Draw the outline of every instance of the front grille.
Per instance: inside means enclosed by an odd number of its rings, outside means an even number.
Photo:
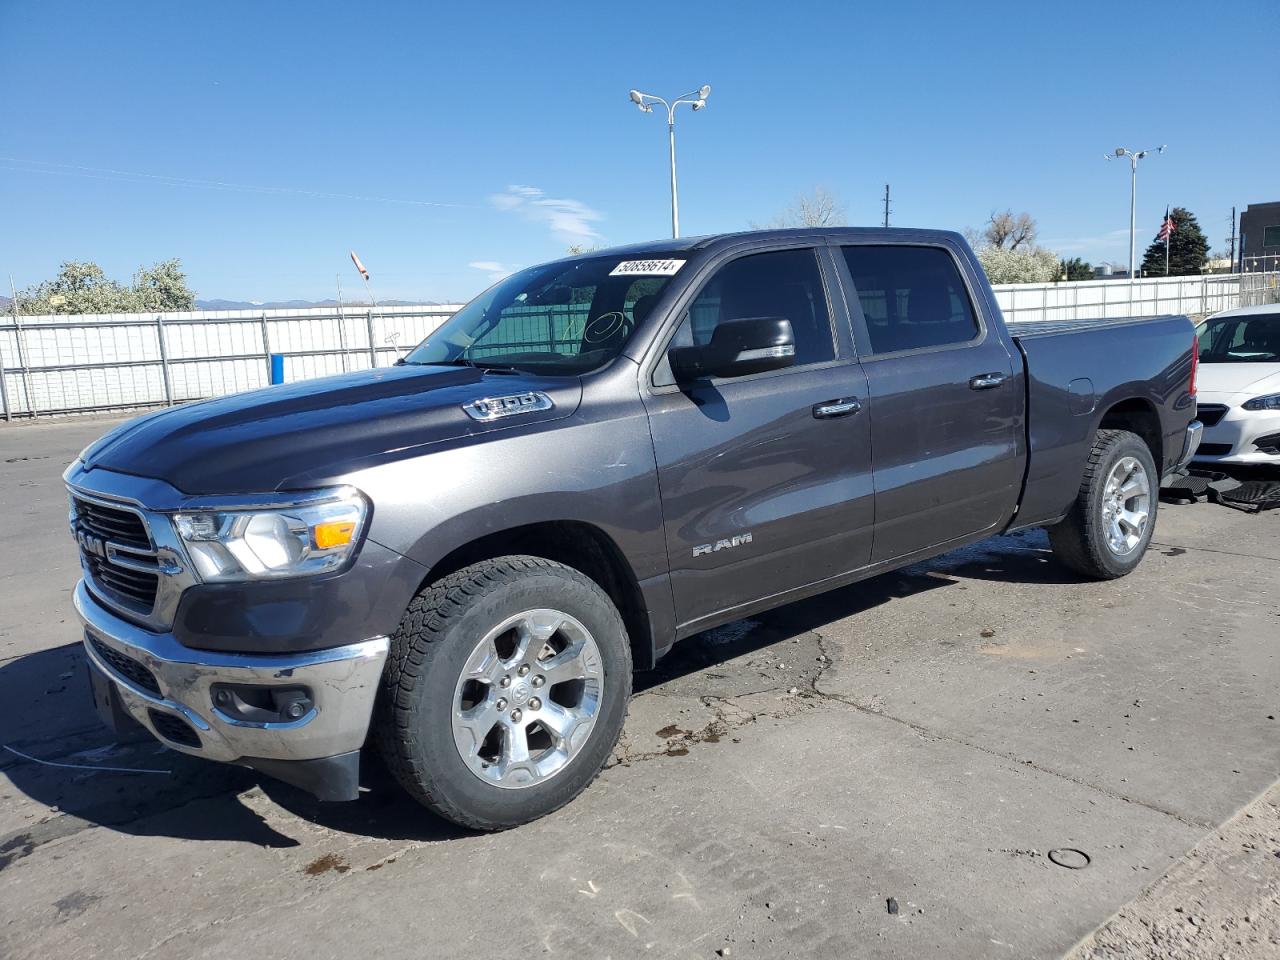
[[[73,498],[78,525],[87,532],[105,541],[140,550],[148,551],[152,549],[152,543],[145,524],[141,516],[129,510],[107,506],[78,497]]]
[[[73,494],[74,525],[80,544],[81,557],[90,581],[100,595],[129,612],[146,616],[154,609],[159,584],[159,574],[156,554],[145,522],[140,515],[130,510],[103,504]],[[154,573],[149,569],[134,569],[132,565],[157,568]]]
[[[158,573],[146,573],[123,567],[108,560],[82,551],[82,557],[90,576],[98,587],[108,593],[111,598],[145,614],[154,606],[158,585]],[[137,557],[138,562],[148,562],[145,558]]]
[[[202,744],[197,733],[187,722],[176,716],[153,709],[150,709],[148,714],[152,724],[160,735],[165,739],[176,744],[192,748],[200,748]]]
[[[1197,408],[1197,413],[1196,418],[1206,427],[1211,427],[1217,425],[1227,413],[1228,409],[1227,405],[1215,404],[1199,404]]]
[[[1232,448],[1232,444],[1220,443],[1203,443],[1202,441],[1197,450],[1197,455],[1212,456],[1224,456],[1229,454]]]
[[[110,667],[117,673],[129,680],[140,688],[157,697],[163,696],[155,676],[145,665],[107,645],[91,634],[87,634],[87,638],[95,653]]]

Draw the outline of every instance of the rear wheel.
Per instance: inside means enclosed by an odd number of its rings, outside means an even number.
[[[475,829],[503,829],[541,817],[575,798],[598,774],[620,735],[632,684],[629,640],[617,609],[599,586],[575,569],[535,557],[510,556],[474,564],[426,588],[412,602],[395,637],[384,681],[377,735],[381,750],[400,783],[419,801],[450,820]]]
[[[1063,563],[1076,572],[1095,579],[1111,579],[1129,574],[1141,560],[1153,535],[1158,505],[1158,473],[1149,448],[1137,434],[1121,430],[1099,430],[1095,437],[1079,492],[1070,512],[1064,520],[1049,528],[1050,542],[1054,552]]]

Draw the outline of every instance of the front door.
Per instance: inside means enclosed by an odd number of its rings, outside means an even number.
[[[675,385],[667,365],[659,363],[645,397],[657,461],[673,590],[680,624],[713,623],[738,606],[831,577],[866,564],[870,558],[872,521],[870,425],[864,409],[868,385],[847,344],[834,336],[826,284],[815,247],[795,247],[737,257],[720,266],[696,294],[668,346],[705,344],[718,322],[747,317],[784,317],[791,322],[797,346],[794,366],[758,375]]]
[[[997,331],[983,324],[952,251],[942,246],[881,244],[840,247],[857,297],[849,297],[870,394],[871,442],[875,458],[875,538],[872,559],[878,563],[997,529],[1010,519],[1019,495],[1021,475],[1019,454],[1023,427],[1022,369]]]

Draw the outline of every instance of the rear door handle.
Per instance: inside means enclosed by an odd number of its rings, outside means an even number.
[[[861,408],[861,404],[856,398],[848,397],[824,402],[813,406],[812,413],[815,418],[826,419],[842,417],[858,412]]]
[[[974,376],[969,381],[969,385],[971,389],[978,390],[990,389],[1000,386],[1009,379],[1008,375],[1000,372],[993,372]]]

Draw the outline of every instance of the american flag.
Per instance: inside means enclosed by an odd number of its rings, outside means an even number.
[[[1176,230],[1175,224],[1167,208],[1165,218],[1157,237],[1158,242],[1168,242],[1172,233]]]

